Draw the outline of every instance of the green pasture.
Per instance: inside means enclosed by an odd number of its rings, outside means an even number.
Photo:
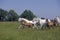
[[[37,29],[34,30],[26,28],[18,30],[17,29],[18,25],[19,27],[19,23],[17,22],[0,22],[0,40],[60,40],[60,27],[58,26],[53,29],[49,29],[41,30],[35,30]]]

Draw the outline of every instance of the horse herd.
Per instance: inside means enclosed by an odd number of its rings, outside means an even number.
[[[60,18],[59,17],[55,17],[53,20],[44,18],[39,18],[35,17],[37,18],[33,18],[33,20],[28,20],[24,18],[19,18],[18,21],[20,24],[18,28],[19,29],[26,27],[33,29],[36,29],[34,28],[39,29],[45,29],[46,27],[50,29],[53,28],[55,28],[53,27],[58,25],[56,24],[60,24]],[[22,26],[21,27],[21,25],[22,25]]]

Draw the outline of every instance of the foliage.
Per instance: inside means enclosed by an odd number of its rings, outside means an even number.
[[[9,12],[5,10],[1,9],[0,10],[0,21],[14,21],[18,20],[18,16],[19,17],[17,13],[13,10],[10,10]]]
[[[14,10],[10,10],[8,14],[9,20],[10,21],[16,21],[17,20],[19,16],[18,15]]]
[[[20,17],[25,18],[29,20],[31,20],[35,17],[37,17],[33,14],[34,13],[29,10],[25,10],[20,16]]]
[[[1,22],[3,20],[5,20],[5,18],[8,13],[8,12],[2,9],[0,9],[0,18]]]
[[[8,11],[5,10],[0,8],[0,21],[17,21],[19,17],[19,16],[15,11],[11,9]],[[31,20],[35,17],[36,17],[31,10],[25,10],[20,16],[20,17],[25,18],[29,20]]]

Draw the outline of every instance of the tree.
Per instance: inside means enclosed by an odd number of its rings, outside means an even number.
[[[10,10],[8,14],[8,20],[10,21],[14,21],[18,20],[18,16],[19,17],[17,13],[13,10]]]
[[[33,14],[34,13],[29,10],[25,10],[20,16],[20,17],[25,18],[29,20],[31,20],[35,17],[37,17]]]
[[[5,19],[5,17],[8,13],[6,10],[0,9],[0,21],[4,21]]]

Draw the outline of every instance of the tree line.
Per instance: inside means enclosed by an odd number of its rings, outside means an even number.
[[[12,9],[8,11],[5,10],[0,8],[0,21],[17,21],[19,17],[29,19],[27,20],[31,20],[35,17],[37,16],[35,15],[34,14],[31,10],[25,10],[21,13],[20,14],[22,15],[18,15],[18,13],[17,13]]]

